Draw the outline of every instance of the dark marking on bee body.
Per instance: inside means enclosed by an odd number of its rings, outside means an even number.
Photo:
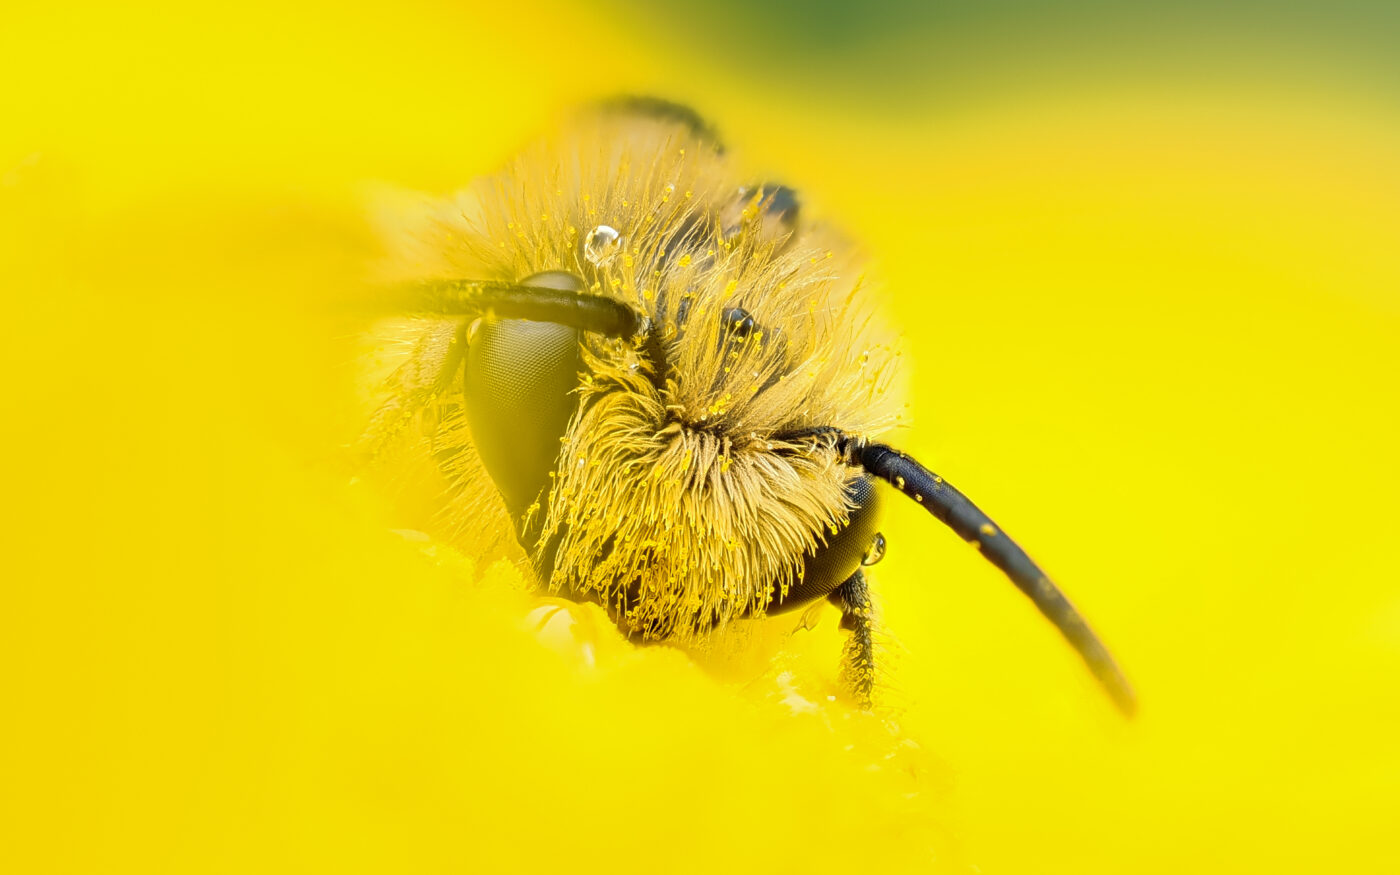
[[[794,189],[783,184],[764,183],[759,185],[743,187],[740,191],[741,198],[746,199],[756,194],[760,194],[765,213],[769,216],[779,220],[788,231],[796,228],[800,210],[800,203]]]
[[[721,317],[724,325],[724,333],[727,338],[743,340],[748,338],[753,333],[756,326],[754,318],[749,312],[741,308],[734,307],[724,309]]]

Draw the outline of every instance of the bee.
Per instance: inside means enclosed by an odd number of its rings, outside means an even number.
[[[372,454],[415,434],[447,480],[443,519],[450,533],[465,535],[507,520],[541,587],[572,600],[599,603],[627,636],[644,641],[680,641],[705,635],[735,620],[787,612],[825,600],[840,609],[847,638],[841,673],[856,703],[869,708],[875,680],[874,617],[866,569],[887,549],[878,518],[887,487],[922,506],[1004,572],[1067,639],[1120,709],[1132,714],[1135,694],[1109,652],[1052,580],[972,501],[916,460],[878,440],[895,422],[898,353],[847,246],[804,215],[790,187],[738,178],[713,128],[690,109],[661,100],[633,98],[599,106],[464,194],[427,207],[400,253],[393,291],[382,296],[396,311],[413,315],[405,358],[385,384],[387,396],[364,433]]]

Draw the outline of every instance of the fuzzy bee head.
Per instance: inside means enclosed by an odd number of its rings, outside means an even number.
[[[453,470],[463,490],[484,471],[509,513],[544,585],[607,606],[627,632],[661,638],[692,636],[739,617],[783,610],[828,596],[882,551],[875,480],[883,480],[928,508],[1005,571],[1072,642],[1122,707],[1131,708],[1133,694],[1106,650],[1040,569],[966,498],[914,461],[873,440],[895,423],[897,349],[877,317],[850,247],[804,219],[790,188],[739,180],[711,130],[682,108],[654,101],[616,104],[584,117],[561,137],[540,144],[460,197],[434,207],[415,232],[402,305],[425,316],[418,347],[374,429],[390,434],[420,408],[459,398],[429,434],[441,464]]]

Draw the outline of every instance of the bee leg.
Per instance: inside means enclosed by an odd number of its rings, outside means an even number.
[[[873,642],[874,612],[868,584],[862,571],[858,570],[829,595],[827,600],[842,611],[840,628],[850,633],[843,655],[841,677],[860,708],[868,710],[871,706],[874,677],[874,647]]]
[[[602,102],[601,107],[605,112],[609,111],[625,115],[631,115],[681,125],[695,138],[710,145],[717,153],[723,154],[724,146],[714,126],[691,107],[661,98],[641,95],[620,96]]]

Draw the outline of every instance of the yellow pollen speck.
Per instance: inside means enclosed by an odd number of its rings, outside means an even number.
[[[994,536],[998,533],[996,528],[991,523],[983,523],[979,530],[984,536]]]
[[[678,260],[678,264],[682,267],[688,267],[691,263],[691,256],[688,254],[681,256]]]

